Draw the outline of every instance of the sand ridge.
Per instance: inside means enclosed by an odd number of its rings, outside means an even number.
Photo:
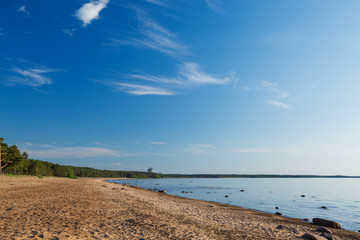
[[[36,177],[12,177],[0,176],[0,239],[125,239],[285,239],[298,239],[306,232],[314,233],[315,226],[305,223],[300,220],[249,210],[234,206],[178,197],[123,185],[106,182],[102,179],[78,179],[54,178],[48,177],[40,179]],[[332,231],[343,239],[360,239],[360,234],[343,230]],[[276,229],[280,224],[283,229]]]

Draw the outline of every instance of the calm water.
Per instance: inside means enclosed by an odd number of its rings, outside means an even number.
[[[360,179],[350,179],[338,178],[334,179],[322,178],[269,178],[265,179],[247,178],[224,178],[216,179],[211,178],[207,179],[151,179],[129,180],[113,180],[109,182],[126,183],[144,188],[152,188],[165,189],[168,194],[184,197],[224,203],[262,211],[270,213],[280,212],[285,216],[303,219],[306,218],[310,219],[318,217],[336,221],[340,223],[343,228],[354,231],[360,230]],[[322,209],[321,206],[325,206],[329,209]],[[181,193],[182,191],[191,192],[193,193]],[[279,206],[279,211],[274,208]],[[239,191],[242,189],[246,190],[243,192]],[[305,198],[300,196],[305,194]],[[225,195],[229,196],[227,199]]]

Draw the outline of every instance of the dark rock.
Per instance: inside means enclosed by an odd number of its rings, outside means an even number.
[[[279,207],[275,207],[275,209],[279,209]]]
[[[301,195],[301,197],[307,197],[305,195]]]
[[[313,224],[321,226],[333,228],[337,229],[341,229],[341,225],[338,223],[334,221],[318,218],[314,218],[312,219],[313,223]]]
[[[13,207],[11,207],[9,208],[5,209],[8,211],[13,210]]]
[[[341,238],[338,238],[340,237],[334,235],[330,233],[324,232],[322,232],[320,236],[324,237],[329,240],[341,240]]]
[[[321,226],[317,228],[316,231],[321,232],[330,233],[331,235],[332,231],[331,230],[325,227]]]
[[[274,214],[281,216],[283,215],[279,212],[277,212]]]
[[[278,229],[279,229],[279,230],[284,228],[284,226],[283,225],[279,225],[275,228]]]
[[[166,193],[166,190],[158,190],[159,193]]]
[[[291,231],[296,234],[299,234],[299,231],[295,228],[291,228]]]
[[[225,198],[228,198],[230,196],[226,195],[225,194]]]
[[[305,233],[302,237],[303,239],[314,240],[328,240],[324,237],[308,233]]]
[[[305,221],[309,221],[309,219],[307,218],[305,218],[301,220]]]
[[[245,190],[243,189],[241,189],[240,192],[245,192]]]
[[[327,209],[329,208],[325,206],[321,206],[322,209]]]

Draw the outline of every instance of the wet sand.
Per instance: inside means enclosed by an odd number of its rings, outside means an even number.
[[[233,206],[183,198],[128,186],[104,182],[104,179],[70,179],[62,178],[12,177],[0,176],[0,239],[123,239],[253,239],[299,239],[305,233],[320,234],[315,232],[316,226],[299,220],[245,209]],[[360,234],[344,230],[332,230],[334,234],[344,239],[360,239]],[[280,224],[283,229],[277,229]]]

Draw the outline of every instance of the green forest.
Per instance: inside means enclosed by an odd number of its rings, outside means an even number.
[[[10,146],[4,142],[4,138],[0,138],[0,174],[27,175],[31,175],[40,177],[45,176],[68,177],[72,178],[81,177],[91,177],[128,178],[160,178],[165,176],[163,174],[132,171],[120,171],[100,170],[88,167],[64,166],[65,165],[56,164],[46,161],[31,159],[26,152],[21,153],[21,152],[15,144]]]
[[[65,166],[65,165],[56,164],[46,161],[30,159],[28,154],[25,152],[21,153],[21,152],[16,145],[9,145],[5,143],[3,138],[0,138],[0,174],[25,175],[29,175],[41,177],[44,176],[69,177],[69,178],[86,177],[122,178],[359,178],[359,176],[342,176],[338,175],[330,176],[308,175],[289,175],[267,174],[167,174],[153,173],[134,171],[121,171],[101,170],[88,167]]]

